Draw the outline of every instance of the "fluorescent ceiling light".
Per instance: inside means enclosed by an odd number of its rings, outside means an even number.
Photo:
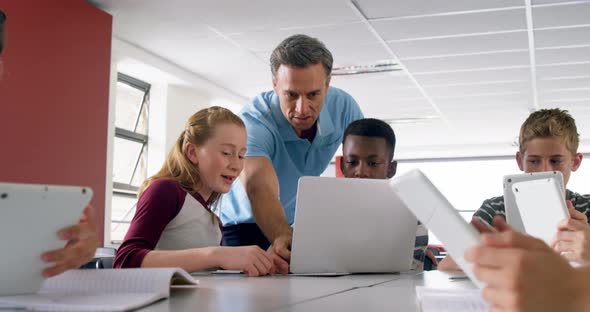
[[[399,71],[403,70],[400,65],[394,62],[390,61],[380,62],[374,64],[364,65],[355,65],[351,66],[337,67],[333,68],[332,73],[333,76],[340,76],[351,75],[366,74],[388,72]]]

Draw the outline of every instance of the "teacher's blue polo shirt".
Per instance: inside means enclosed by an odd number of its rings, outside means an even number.
[[[298,137],[290,124],[281,111],[278,96],[272,91],[262,93],[242,109],[240,115],[246,125],[247,133],[247,148],[246,157],[264,157],[270,160],[276,172],[279,184],[280,200],[289,224],[294,224],[295,206],[298,181],[301,176],[319,176],[326,169],[342,141],[344,131],[351,122],[363,118],[363,114],[355,100],[347,93],[339,89],[330,87],[324,99],[323,107],[318,120],[318,130],[312,142]],[[233,184],[228,194],[222,195],[218,208],[221,219],[224,226],[246,223],[255,223],[249,200],[241,180],[237,179]]]

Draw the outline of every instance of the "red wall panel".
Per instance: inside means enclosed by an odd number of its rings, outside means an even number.
[[[6,37],[6,47],[2,56],[3,72],[0,78],[0,181],[91,186],[94,191],[93,205],[96,209],[102,239],[105,201],[106,160],[112,16],[81,0],[36,1],[32,0],[0,0],[0,8],[7,14]]]
[[[337,177],[344,177],[344,175],[341,169],[342,168],[341,166],[342,160],[342,156],[336,156],[335,162],[336,176]]]

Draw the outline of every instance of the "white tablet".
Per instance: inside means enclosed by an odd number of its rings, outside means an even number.
[[[42,270],[49,265],[41,260],[41,254],[47,251],[62,248],[65,243],[58,238],[57,233],[59,229],[77,223],[84,209],[92,198],[92,192],[91,188],[43,185],[0,183],[0,246],[2,246],[0,272],[0,295],[8,295],[34,293],[38,291],[43,283]]]
[[[472,265],[467,262],[464,258],[464,254],[467,249],[478,245],[480,241],[479,236],[479,232],[470,224],[465,221],[457,211],[444,196],[420,170],[415,169],[397,177],[391,180],[391,184],[393,189],[407,206],[422,223],[430,230],[434,233],[448,251],[459,266],[478,287],[483,288],[484,284],[475,278],[472,269]]]
[[[549,245],[556,233],[558,223],[565,219],[569,218],[569,212],[566,205],[564,190],[558,176],[514,183],[512,187],[515,197],[515,199],[526,233],[532,236],[542,239]]]
[[[507,222],[515,231],[526,232],[518,208],[516,204],[512,186],[515,183],[526,181],[556,177],[557,181],[565,194],[565,188],[563,182],[563,177],[561,171],[548,171],[544,172],[524,173],[504,176],[503,181],[503,188],[505,212]]]

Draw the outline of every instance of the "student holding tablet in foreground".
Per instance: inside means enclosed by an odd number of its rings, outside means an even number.
[[[75,225],[61,229],[57,234],[61,239],[67,242],[64,248],[43,253],[41,257],[45,262],[53,264],[51,266],[43,270],[43,276],[46,277],[57,275],[67,270],[76,268],[89,261],[94,257],[95,251],[99,244],[96,223],[94,216],[93,208],[89,206],[85,208],[79,223]],[[6,16],[4,12],[0,10],[0,84],[2,80],[2,61],[1,57],[5,44],[5,28]]]
[[[587,295],[587,289],[590,284],[590,266],[573,268],[564,257],[560,256],[550,247],[541,240],[511,230],[502,217],[496,216],[493,221],[494,225],[500,232],[486,233],[481,236],[481,245],[468,250],[465,254],[465,259],[473,264],[473,270],[476,277],[487,285],[483,291],[483,297],[489,304],[491,311],[590,311],[590,299]]]
[[[575,121],[567,111],[556,109],[543,109],[530,114],[521,127],[519,138],[519,150],[516,154],[516,161],[521,171],[528,172],[558,171],[562,173],[566,187],[571,173],[580,167],[582,159],[582,154],[577,152],[579,141],[579,137]],[[561,222],[558,227],[552,246],[557,252],[562,253],[567,260],[583,264],[590,263],[590,227],[588,223],[590,199],[590,195],[581,195],[566,189],[565,192],[566,198],[570,203],[569,210],[570,218]],[[504,198],[500,196],[486,200],[474,215],[474,219],[490,225],[495,216],[505,217]],[[450,257],[446,257],[439,265],[439,270],[455,270],[459,269]]]
[[[246,149],[246,129],[241,119],[230,111],[221,107],[210,107],[199,111],[191,116],[159,172],[145,181],[140,189],[137,210],[125,238],[116,255],[114,266],[119,268],[142,267],[179,267],[189,272],[218,268],[243,271],[250,276],[266,275],[275,272],[274,259],[285,272],[288,266],[286,262],[255,246],[231,247],[220,247],[222,236],[220,220],[209,208],[219,200],[222,193],[227,193],[243,168]]]

